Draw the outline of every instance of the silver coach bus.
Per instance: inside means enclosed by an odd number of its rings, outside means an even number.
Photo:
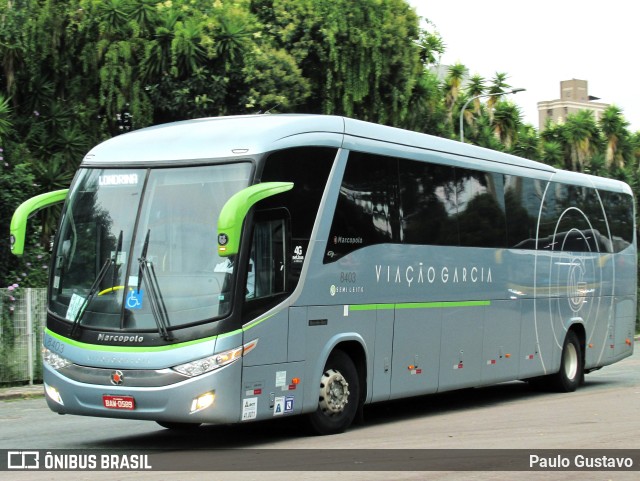
[[[18,208],[12,221],[12,250],[22,254],[27,218],[34,211],[65,200],[52,258],[44,349],[44,378],[47,403],[57,413],[152,420],[168,428],[183,428],[205,423],[249,422],[304,413],[317,433],[328,434],[345,430],[366,403],[522,379],[562,391],[574,391],[589,372],[631,355],[636,315],[636,251],[634,204],[630,187],[618,181],[558,170],[540,163],[444,139],[335,116],[295,115],[259,115],[193,120],[147,128],[110,139],[87,153],[70,189],[37,196]]]

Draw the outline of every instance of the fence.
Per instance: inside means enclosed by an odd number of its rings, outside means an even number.
[[[0,312],[2,316],[0,324],[0,386],[7,385],[25,383],[33,384],[42,380],[42,363],[41,348],[43,332],[46,320],[46,289],[26,288],[19,288],[14,290],[3,288],[0,297]]]

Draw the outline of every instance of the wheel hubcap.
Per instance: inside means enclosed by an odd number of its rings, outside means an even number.
[[[319,405],[320,409],[326,414],[331,416],[336,415],[342,412],[348,402],[349,390],[349,385],[345,378],[337,371],[333,369],[329,369],[323,374],[320,386]]]
[[[573,344],[568,344],[566,353],[564,359],[564,371],[568,379],[571,380],[575,379],[578,369],[578,356],[576,348]]]

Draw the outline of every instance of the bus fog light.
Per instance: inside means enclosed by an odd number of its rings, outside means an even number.
[[[44,382],[45,391],[48,397],[52,400],[61,405],[64,405],[63,401],[59,392],[56,388],[45,383]]]
[[[193,399],[191,407],[191,413],[193,413],[205,409],[213,404],[215,397],[215,392],[211,391],[201,395],[197,398]]]

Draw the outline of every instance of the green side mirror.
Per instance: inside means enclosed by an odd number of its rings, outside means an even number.
[[[22,203],[15,211],[12,218],[10,228],[11,252],[15,255],[23,255],[24,249],[27,222],[28,218],[38,211],[42,209],[64,201],[68,193],[68,189],[64,189],[38,195]]]
[[[295,184],[288,182],[268,182],[253,185],[242,190],[233,195],[225,204],[222,209],[218,221],[218,254],[222,257],[229,257],[238,253],[243,222],[250,208],[259,201],[266,198],[292,189]]]

